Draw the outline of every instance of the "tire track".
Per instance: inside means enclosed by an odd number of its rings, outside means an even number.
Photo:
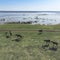
[[[0,32],[7,31],[16,31],[21,32],[19,31],[25,32],[30,31],[35,32],[40,30],[41,29],[33,30],[17,30],[7,29],[9,30],[6,29],[4,30],[0,30]],[[60,32],[60,30],[43,30],[43,32]]]

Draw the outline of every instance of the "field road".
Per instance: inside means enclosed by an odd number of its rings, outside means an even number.
[[[31,30],[25,30],[15,29],[17,30],[12,29],[8,30],[10,29],[6,30],[8,29],[2,30],[0,28],[0,32],[7,31],[13,31],[24,32],[28,32],[28,31],[32,32],[36,32],[40,30],[41,29]],[[60,30],[41,30],[44,32],[60,32]]]

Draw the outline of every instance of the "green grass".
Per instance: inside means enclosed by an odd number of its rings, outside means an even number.
[[[0,60],[60,60],[60,32],[43,32],[43,34],[39,35],[38,36],[38,31],[18,31],[20,32],[16,31],[12,31],[13,35],[12,37],[7,39],[5,36],[5,31],[1,31],[0,34]],[[59,30],[60,29],[60,25],[49,26],[39,25],[31,25],[25,24],[27,25],[21,24],[6,24],[4,25],[0,25],[0,30],[36,30],[40,29],[51,30]],[[52,51],[47,49],[47,50],[42,49],[42,44],[43,46],[44,42],[43,40],[45,39],[49,39],[53,41],[55,41],[59,43],[58,48],[58,50],[56,51]],[[24,37],[23,38],[22,40],[18,42],[14,41],[11,41],[15,39],[15,34],[20,34]]]

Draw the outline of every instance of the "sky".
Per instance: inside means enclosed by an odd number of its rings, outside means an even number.
[[[4,10],[9,11],[60,11],[60,0],[0,0],[0,12],[1,10],[6,11]]]

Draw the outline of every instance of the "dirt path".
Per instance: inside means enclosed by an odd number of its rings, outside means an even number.
[[[4,30],[0,30],[0,32],[7,31],[19,31],[17,32],[24,31],[25,32],[30,31],[37,32],[39,30],[11,30],[13,29],[7,30],[8,29]],[[60,30],[43,30],[43,32],[60,32]]]

